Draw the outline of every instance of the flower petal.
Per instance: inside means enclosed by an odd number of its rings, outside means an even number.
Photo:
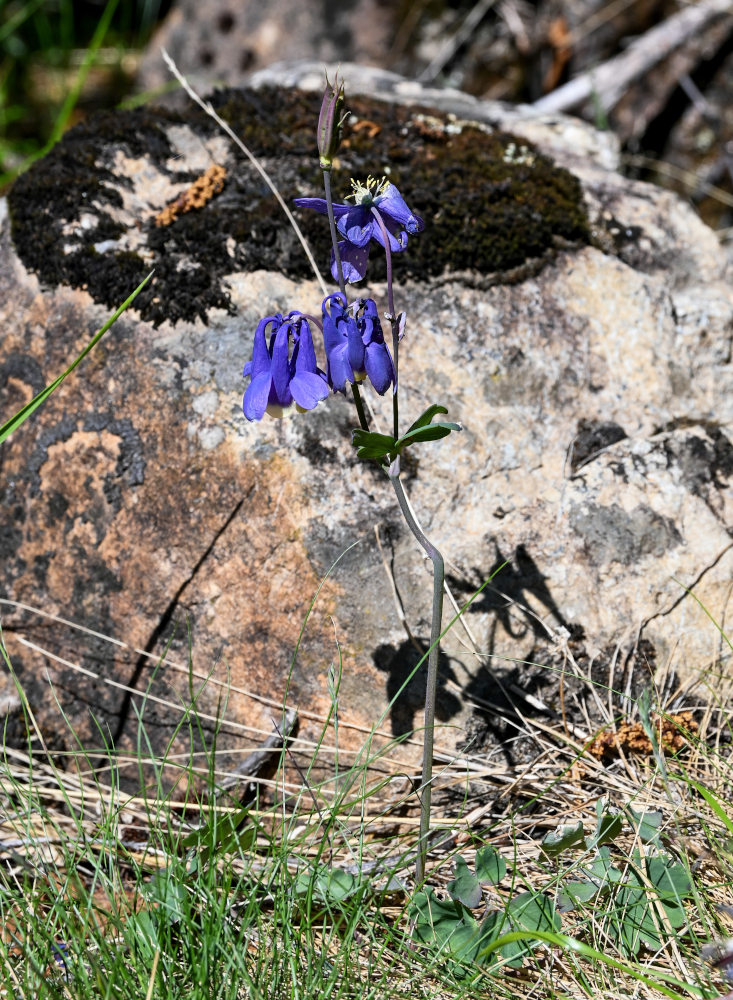
[[[289,334],[291,327],[290,322],[283,322],[277,331],[273,347],[271,372],[273,377],[269,396],[268,405],[273,404],[286,408],[292,404],[292,396],[289,388],[291,376],[291,364],[289,356]]]
[[[373,211],[377,212],[381,217],[388,235],[391,251],[396,253],[400,252],[406,248],[408,240],[407,232],[401,228],[401,224],[397,222],[389,217],[382,214],[379,209],[375,207]],[[373,227],[372,236],[381,246],[385,246],[382,230],[375,218]]]
[[[323,375],[301,370],[295,374],[290,384],[293,399],[301,407],[306,410],[313,409],[319,402],[328,397],[330,389],[326,380]]]
[[[390,218],[401,227],[405,228],[411,234],[418,233],[424,229],[424,223],[422,219],[412,213],[398,190],[394,185],[390,184],[385,193],[376,199],[377,207],[382,214]]]
[[[346,241],[339,241],[338,245],[340,254],[344,279],[348,284],[363,280],[366,273],[370,247],[368,242],[365,246],[357,246]],[[331,272],[334,280],[338,281],[338,270],[336,266],[335,257],[332,250]]]
[[[262,419],[267,408],[271,382],[270,372],[263,372],[253,378],[244,395],[243,402],[243,411],[247,421],[258,421]]]
[[[307,371],[314,373],[318,372],[316,356],[309,324],[305,318],[301,317],[293,323],[295,346],[293,352],[294,367],[296,372]],[[301,315],[291,313],[290,315]]]
[[[328,357],[328,375],[329,381],[334,391],[345,392],[346,382],[353,383],[354,379],[353,372],[348,360],[347,347],[346,341],[341,346],[337,347]]]
[[[353,317],[349,317],[346,321],[346,335],[348,347],[348,360],[353,372],[358,373],[364,371],[364,344],[359,326]]]
[[[327,204],[326,200],[321,198],[296,198],[293,203],[299,207],[310,208],[324,215],[328,213]],[[352,211],[354,206],[341,203],[333,203],[334,216],[338,218]]]
[[[366,245],[373,236],[372,229],[374,222],[370,209],[357,205],[351,207],[350,212],[340,218],[337,227],[340,234],[346,238],[348,242],[360,247]]]
[[[388,349],[384,343],[372,343],[366,347],[365,367],[367,375],[374,389],[382,396],[394,381],[395,374],[392,359]]]
[[[245,365],[244,374],[254,377],[261,373],[270,371],[271,360],[267,345],[266,328],[271,323],[276,326],[283,321],[281,316],[267,316],[258,323],[254,338],[252,360]]]

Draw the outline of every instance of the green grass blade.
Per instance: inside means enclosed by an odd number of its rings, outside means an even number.
[[[513,931],[503,935],[480,952],[483,958],[497,951],[505,945],[514,941],[541,941],[567,951],[573,952],[594,962],[599,962],[624,974],[628,975],[674,1000],[688,1000],[689,996],[704,998],[705,992],[701,987],[680,980],[674,976],[656,969],[647,973],[627,963],[616,959],[587,945],[576,939],[564,934],[554,932],[535,930],[537,931]],[[670,985],[685,992],[681,994],[670,988]]]
[[[0,445],[4,442],[61,384],[74,370],[116,321],[119,317],[131,304],[152,277],[152,270],[135,290],[106,322],[82,351],[65,371],[24,406],[12,417],[0,426]]]
[[[51,148],[61,137],[66,128],[70,117],[76,105],[85,81],[95,61],[109,29],[112,18],[118,5],[119,0],[108,0],[100,18],[75,79],[57,116],[50,138],[44,148],[44,152]]]
[[[718,798],[708,789],[703,785],[686,775],[683,780],[689,783],[700,795],[703,798],[727,829],[730,834],[733,835],[733,820],[728,814]]]

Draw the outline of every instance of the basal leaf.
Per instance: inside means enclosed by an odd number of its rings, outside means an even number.
[[[579,821],[575,824],[559,826],[556,831],[551,831],[544,836],[540,846],[542,851],[547,857],[552,858],[557,856],[564,851],[576,845],[583,844],[585,839],[583,822]]]
[[[667,899],[677,902],[691,895],[692,885],[687,869],[667,855],[661,854],[648,859],[647,866],[647,872],[650,882],[655,886],[660,898]]]
[[[615,840],[621,832],[623,825],[623,815],[619,813],[612,813],[605,811],[605,801],[602,797],[596,802],[596,827],[592,835],[588,839],[585,846],[589,849]]]
[[[505,912],[505,918],[500,930],[502,934],[512,930],[550,932],[560,930],[561,919],[551,898],[543,893],[532,891],[527,891],[513,898],[509,903]],[[499,949],[500,954],[513,967],[520,965],[524,955],[533,953],[534,945],[531,941],[515,941],[508,943]]]
[[[477,907],[482,899],[482,891],[480,883],[474,874],[469,868],[464,859],[459,856],[455,858],[455,878],[448,883],[447,889],[453,899],[457,900],[470,909]]]
[[[433,889],[429,887],[423,891],[417,892],[408,909],[408,914],[414,928],[415,935],[426,944],[432,944],[442,951],[446,951],[461,961],[472,962],[475,958],[479,946],[480,934],[479,924],[462,904],[452,899],[441,900],[436,897]]]
[[[645,812],[637,812],[632,807],[628,807],[628,812],[633,825],[643,843],[652,844],[659,847],[661,843],[660,836],[660,829],[663,818],[662,812],[657,810]]]
[[[507,869],[506,862],[496,850],[490,845],[486,845],[477,851],[475,862],[475,869],[477,877],[483,882],[487,882],[493,885],[497,885],[505,877]]]
[[[573,910],[577,905],[587,903],[597,895],[599,891],[598,884],[588,881],[583,882],[579,881],[567,881],[557,895],[557,907],[560,912],[567,912]]]
[[[352,896],[359,886],[359,880],[351,873],[338,869],[326,869],[317,876],[315,884],[318,896],[325,901],[341,902]]]

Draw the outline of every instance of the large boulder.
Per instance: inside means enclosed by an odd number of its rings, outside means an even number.
[[[151,749],[183,751],[200,736],[186,725],[174,734],[192,689],[210,732],[219,713],[227,718],[216,743],[230,763],[270,733],[284,698],[301,709],[301,738],[312,738],[330,709],[329,666],[343,662],[339,707],[343,747],[355,749],[407,677],[429,632],[430,566],[401,522],[389,483],[376,467],[356,461],[349,439],[356,420],[350,400],[335,396],[310,413],[248,425],[241,414],[242,373],[259,317],[278,311],[318,312],[322,291],[261,176],[204,115],[194,110],[119,112],[80,125],[14,185],[2,223],[0,384],[3,414],[12,412],[65,366],[151,267],[155,280],[51,401],[2,447],[2,559],[6,597],[92,629],[88,633],[18,608],[5,609],[5,638],[47,740],[56,746],[71,743],[58,704],[82,741],[99,741],[98,724],[122,746],[135,744],[142,693]],[[717,239],[677,197],[618,174],[612,140],[569,118],[544,117],[443,91],[426,91],[391,74],[344,68],[355,116],[333,182],[343,197],[350,177],[389,172],[427,228],[397,260],[397,306],[409,315],[401,362],[406,421],[437,400],[464,429],[441,443],[416,447],[405,464],[407,489],[423,527],[446,555],[451,593],[459,604],[492,580],[444,639],[439,746],[448,753],[463,741],[474,704],[492,704],[497,673],[520,698],[523,689],[554,709],[555,672],[575,666],[631,692],[654,681],[654,671],[703,672],[728,654],[706,614],[723,623],[731,596],[733,498],[727,484],[733,468],[732,297]],[[220,92],[214,103],[261,159],[285,197],[319,193],[312,137],[321,84],[319,69],[300,63],[254,79],[255,90]],[[421,678],[416,679],[388,713],[381,729],[399,737],[420,724]],[[178,211],[214,162],[226,169],[223,189],[211,185],[196,208]],[[298,216],[322,263],[328,253],[322,218]],[[384,303],[383,272],[374,253],[368,290]],[[372,396],[375,419],[387,426],[390,401]],[[407,745],[400,761],[416,760],[417,746]]]

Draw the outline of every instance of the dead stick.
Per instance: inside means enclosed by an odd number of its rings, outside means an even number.
[[[274,723],[274,732],[267,737],[259,748],[253,751],[219,783],[219,787],[221,791],[229,790],[236,785],[251,779],[256,778],[260,771],[272,757],[273,752],[281,749],[292,731],[297,720],[297,712],[292,709],[287,709],[284,714],[281,728]]]
[[[632,82],[658,63],[682,43],[703,31],[713,19],[724,14],[732,15],[731,0],[702,0],[697,5],[687,7],[650,30],[630,44],[626,52],[579,76],[534,103],[534,110],[543,113],[565,112],[579,107],[595,92],[604,111],[610,110],[621,98]]]

